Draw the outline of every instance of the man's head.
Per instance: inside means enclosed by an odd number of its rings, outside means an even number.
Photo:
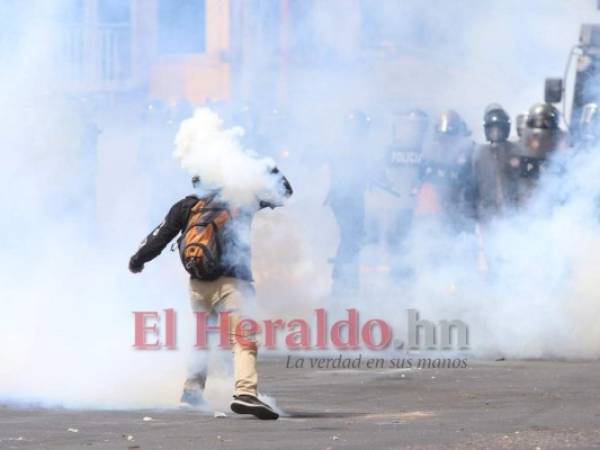
[[[559,114],[557,109],[552,105],[545,103],[540,103],[532,106],[528,112],[526,125],[521,140],[523,144],[523,149],[527,155],[540,158],[545,157],[559,147],[563,137],[562,133],[559,127]]]
[[[546,103],[539,103],[533,105],[528,112],[526,125],[528,129],[549,130],[559,130],[559,112],[553,105]]]
[[[484,130],[487,141],[491,143],[498,143],[505,142],[508,138],[510,134],[511,125],[509,116],[503,108],[498,104],[491,104],[486,109],[484,115]]]

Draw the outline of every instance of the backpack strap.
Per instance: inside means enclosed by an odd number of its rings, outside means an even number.
[[[200,214],[211,211],[216,212],[226,210],[229,212],[230,217],[232,216],[231,211],[227,208],[223,206],[210,206],[213,201],[217,195],[217,192],[209,196],[205,197],[199,199],[196,203],[191,209],[190,214],[186,228],[183,230],[182,235],[184,235],[192,228],[199,225],[198,223],[193,223],[191,219],[194,214]]]

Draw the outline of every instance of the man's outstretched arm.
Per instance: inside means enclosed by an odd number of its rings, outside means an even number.
[[[177,203],[172,207],[162,223],[151,232],[142,242],[136,253],[131,258],[129,264],[129,270],[134,273],[142,272],[145,263],[150,261],[160,254],[165,247],[182,231],[191,207],[197,201],[189,197]]]

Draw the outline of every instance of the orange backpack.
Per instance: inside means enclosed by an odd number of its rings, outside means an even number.
[[[195,278],[208,281],[216,279],[222,275],[223,271],[221,260],[223,249],[223,226],[232,218],[231,213],[223,203],[215,201],[215,196],[200,198],[191,209],[187,225],[179,241],[179,250],[182,263],[189,274]]]

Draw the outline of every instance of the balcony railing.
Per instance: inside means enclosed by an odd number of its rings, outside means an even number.
[[[37,44],[46,47],[37,52],[30,52],[40,57],[38,64],[50,78],[47,80],[54,86],[58,80],[60,88],[68,92],[117,92],[132,89],[139,85],[140,81],[135,78],[132,61],[132,44],[130,27],[126,25],[102,25],[94,27],[86,26],[67,26],[61,29],[49,41]],[[38,37],[34,34],[30,42],[28,35],[0,30],[0,66],[7,67],[27,56],[30,51],[29,45]]]
[[[131,32],[129,26],[113,25],[103,25],[95,27],[74,27],[65,29],[58,51],[57,60],[65,76],[65,89],[79,91],[120,91],[130,89],[137,83],[133,76],[132,60]]]

